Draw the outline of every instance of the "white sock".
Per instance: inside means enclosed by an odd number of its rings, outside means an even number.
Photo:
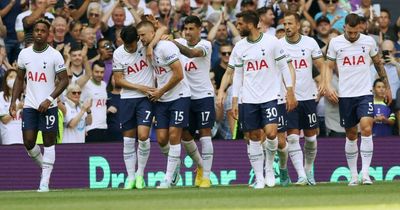
[[[345,150],[347,162],[353,179],[357,179],[358,176],[357,167],[358,151],[357,140],[351,141],[347,138],[346,139]]]
[[[264,158],[262,146],[260,142],[251,140],[248,142],[250,143],[249,145],[250,155],[249,155],[252,168],[253,168],[256,178],[257,182],[264,182],[263,170]]]
[[[361,140],[360,151],[362,162],[362,173],[363,177],[369,177],[369,169],[371,162],[373,154],[373,146],[372,135],[370,136],[361,136]]]
[[[138,144],[138,149],[137,153],[138,157],[138,168],[136,174],[139,176],[143,176],[144,174],[144,170],[145,168],[149,157],[151,144],[150,143],[150,139],[148,138],[147,140],[143,141],[138,141],[139,145]]]
[[[265,167],[266,171],[269,170],[273,170],[273,165],[276,152],[278,148],[278,141],[277,136],[275,139],[271,140],[267,138],[264,142],[266,142],[266,152]]]
[[[303,155],[299,141],[299,135],[295,134],[292,134],[287,137],[288,141],[288,152],[289,156],[298,175],[298,177],[303,177],[305,178],[306,176],[303,164]]]
[[[28,154],[35,162],[40,168],[42,168],[43,158],[40,147],[37,145],[35,145],[31,150],[27,150]]]
[[[213,145],[211,140],[211,136],[200,137],[200,141],[202,145],[202,151],[203,169],[203,178],[205,178],[209,179],[210,177],[211,170],[213,161],[213,152],[214,154]]]
[[[40,183],[40,186],[48,186],[49,184],[50,178],[55,160],[55,147],[54,145],[49,147],[44,147],[43,161],[42,164],[42,175]]]
[[[279,163],[280,169],[287,169],[287,165],[288,153],[288,144],[286,144],[286,145],[283,149],[279,149],[278,147]]]
[[[123,153],[124,160],[128,176],[127,178],[132,181],[135,179],[135,175],[136,157],[135,142],[135,138],[123,137],[124,142]]]
[[[168,182],[166,183],[171,183],[174,172],[178,164],[180,164],[181,145],[182,144],[178,144],[176,145],[170,145],[170,150],[169,148],[167,167],[166,171],[165,180]]]
[[[316,157],[317,151],[317,136],[316,135],[309,137],[305,137],[304,151],[305,153],[305,163],[304,167],[306,172],[310,172],[311,171]]]
[[[185,149],[187,154],[188,154],[195,163],[198,166],[202,168],[203,166],[203,162],[201,157],[197,146],[194,140],[193,139],[189,141],[182,141],[182,143]]]
[[[162,152],[167,158],[169,153],[170,147],[169,143],[164,146],[162,146],[160,145],[161,152]]]

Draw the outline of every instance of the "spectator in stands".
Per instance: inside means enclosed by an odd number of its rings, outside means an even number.
[[[94,29],[95,31],[96,37],[96,41],[102,38],[101,27],[102,25],[100,24],[104,24],[106,23],[102,23],[101,19],[103,14],[101,5],[97,2],[91,2],[88,6],[87,10],[88,26]]]
[[[385,103],[385,94],[386,90],[385,83],[380,79],[376,79],[373,85],[374,97],[374,103],[373,105],[374,113],[373,136],[391,136],[392,134],[392,128],[395,123],[395,115],[391,110],[389,106]]]
[[[319,46],[322,50],[325,53],[327,46],[329,42],[329,36],[331,28],[331,26],[330,22],[328,18],[324,16],[322,16],[318,19],[317,20],[317,33],[315,37],[314,38],[317,42]]]
[[[95,61],[92,65],[92,76],[90,80],[86,83],[82,89],[82,100],[92,99],[93,103],[90,109],[92,113],[92,124],[86,127],[87,134],[85,142],[104,142],[109,141],[107,134],[107,119],[106,121],[107,113],[107,109],[106,105],[107,97],[106,84],[103,80],[105,68],[105,64],[101,61]]]
[[[322,11],[316,14],[314,19],[316,20],[320,18],[322,16],[326,16],[329,20],[332,27],[338,30],[342,33],[343,33],[344,27],[344,22],[345,18],[348,13],[348,12],[342,9],[338,6],[338,0],[324,0],[325,5],[326,7],[326,11]]]
[[[50,13],[46,11],[46,10],[51,7],[47,5],[47,0],[32,0],[31,2],[31,6],[30,10],[25,11],[21,13],[16,17],[15,26],[15,30],[17,34],[17,38],[19,42],[23,42],[25,38],[26,33],[32,34],[32,24],[44,14],[47,18],[51,20],[55,17]],[[34,15],[32,16],[32,11],[35,11]],[[30,17],[27,19],[25,18]]]
[[[66,67],[72,83],[78,83],[78,84],[82,89],[86,83],[90,78],[92,76],[92,72],[91,67],[88,60],[87,53],[87,45],[82,48],[77,47],[71,48],[70,45],[66,45],[64,52],[64,55]]]
[[[2,20],[0,25],[4,24],[7,30],[7,32],[6,36],[4,40],[9,62],[12,63],[16,60],[20,50],[20,44],[18,41],[17,34],[15,30],[16,19],[19,14],[22,13],[22,8],[21,1],[19,0],[1,0],[0,3],[0,16]],[[25,3],[23,4],[26,4],[26,0]]]
[[[74,47],[82,47],[81,30],[82,32],[83,27],[82,23],[78,21],[72,21],[69,26],[69,32],[68,30],[69,36],[70,38],[71,36],[71,46]]]
[[[112,19],[114,23],[115,24],[111,27],[106,26],[108,25],[103,25],[105,26],[102,30],[104,37],[108,39],[109,40],[116,40],[117,35],[115,34],[120,34],[121,31],[124,26],[124,23],[126,16],[124,8],[118,5],[116,5],[112,11]],[[105,15],[102,20],[103,21],[108,20],[107,15]]]
[[[21,128],[22,126],[21,113],[22,115],[23,101],[22,96],[16,101],[17,107],[17,111],[16,118],[14,118],[10,115],[8,110],[10,105],[13,88],[14,82],[18,72],[14,69],[8,69],[5,75],[3,85],[3,92],[0,92],[0,122],[1,144],[5,145],[12,144],[23,144],[22,137],[22,132]]]
[[[257,4],[252,0],[242,0],[240,5],[241,7],[241,12],[248,11],[256,11],[257,7]]]
[[[122,142],[123,141],[123,137],[120,125],[119,115],[119,111],[120,97],[121,88],[115,85],[115,83],[114,76],[112,76],[107,88],[107,92],[108,96],[107,101],[107,118],[108,136],[111,141],[118,141]]]
[[[380,35],[382,39],[382,41],[388,39],[393,41],[394,42],[398,41],[397,40],[397,36],[395,32],[394,26],[391,26],[391,15],[388,9],[381,9],[380,17],[379,17],[378,21],[379,25]]]
[[[96,56],[98,56],[98,54],[96,46],[96,40],[95,31],[93,28],[89,27],[86,27],[82,29],[81,33],[81,37],[82,43],[87,45],[88,47],[88,56],[89,60],[95,59]]]
[[[279,39],[284,37],[285,35],[285,30],[283,24],[279,24],[281,25],[278,25],[276,29],[276,33],[275,36]]]
[[[86,14],[87,8],[90,2],[94,1],[96,0],[70,0],[68,6],[70,9],[70,14],[73,19],[73,20],[78,21],[78,20],[82,23],[88,23],[88,20]]]
[[[377,18],[378,18],[380,11],[375,11],[373,7],[372,6],[372,1],[370,0],[361,0],[359,7],[354,13],[358,14],[360,16],[364,17],[368,20],[372,20],[371,21]],[[372,10],[372,14],[371,12]]]
[[[98,47],[99,61],[100,61],[105,64],[105,69],[103,81],[107,84],[110,82],[112,73],[112,61],[114,48],[110,40],[106,39],[107,38],[103,38],[99,40],[97,45]]]
[[[64,119],[64,123],[63,138],[62,143],[85,143],[85,135],[86,131],[85,130],[86,126],[92,124],[92,114],[90,109],[92,106],[92,99],[88,99],[82,104],[80,103],[81,89],[79,85],[75,83],[71,83],[67,88],[67,98],[65,102],[66,112]]]
[[[301,22],[301,34],[306,36],[313,37],[314,35],[314,31],[312,27],[310,22],[304,19]]]
[[[211,67],[215,67],[214,66],[219,64],[220,60],[219,53],[219,49],[222,45],[227,43],[229,44],[233,44],[240,40],[241,38],[239,32],[236,28],[235,26],[229,19],[225,20],[226,17],[224,17],[222,12],[218,21],[212,28],[209,32],[207,39],[208,39],[212,44]],[[231,38],[228,35],[228,28],[232,34]]]
[[[66,36],[68,31],[68,27],[67,20],[64,18],[60,16],[59,16],[55,18],[52,23],[52,27],[54,31],[54,36],[53,47],[59,50],[63,49],[65,45],[66,44],[71,43],[72,39],[68,36]]]
[[[272,7],[264,7],[257,9],[257,11],[258,14],[260,19],[258,27],[260,28],[258,29],[264,33],[267,33],[273,36],[275,35],[276,31],[274,27],[273,28],[275,16],[274,13],[274,12]]]
[[[233,48],[231,44],[225,44],[221,46],[219,50],[220,57],[221,57],[219,65],[215,65],[211,70],[214,74],[214,78],[217,91],[220,87],[221,81],[222,79],[228,64],[230,55],[231,55],[232,51]]]

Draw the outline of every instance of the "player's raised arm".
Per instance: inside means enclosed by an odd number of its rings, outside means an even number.
[[[374,64],[376,70],[379,76],[385,84],[386,88],[386,93],[385,102],[389,105],[391,104],[392,100],[392,95],[386,72],[379,56],[378,55],[374,55],[376,56],[371,57]]]

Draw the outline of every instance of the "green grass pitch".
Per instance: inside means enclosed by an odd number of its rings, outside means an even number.
[[[137,190],[110,189],[96,190],[82,189],[54,190],[48,193],[39,193],[32,191],[14,191],[0,192],[0,210],[31,210],[35,209],[42,210],[115,210],[129,209],[134,210],[143,210],[150,209],[154,210],[179,209],[246,209],[250,210],[267,209],[357,209],[363,210],[372,209],[400,209],[400,181],[394,182],[378,182],[370,186],[348,187],[346,183],[334,184],[324,184],[320,183],[316,186],[310,186],[298,187],[292,186],[285,188],[279,187],[256,190],[251,189],[246,186],[219,186],[208,189],[203,189],[183,187],[164,190],[151,189]]]

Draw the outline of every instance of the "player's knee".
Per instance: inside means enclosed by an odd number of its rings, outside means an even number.
[[[364,136],[368,136],[372,135],[372,127],[370,126],[365,126],[361,127],[361,135]]]
[[[260,136],[259,133],[255,132],[250,132],[249,135],[249,140],[254,140],[252,141],[256,140],[260,140]]]
[[[144,134],[140,133],[139,135],[138,133],[138,140],[142,141],[146,141],[149,137],[149,135],[148,134]]]
[[[27,151],[28,150],[32,150],[33,149],[35,145],[35,141],[24,141],[24,145]]]
[[[266,134],[266,138],[270,139],[271,140],[275,139],[277,136],[277,132],[275,131],[270,131],[270,132]]]

